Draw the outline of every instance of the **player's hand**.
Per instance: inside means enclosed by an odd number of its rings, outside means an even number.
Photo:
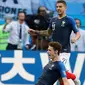
[[[32,29],[30,29],[29,28],[28,33],[35,33],[36,31]]]
[[[37,36],[36,30],[30,29],[29,28],[28,33],[32,36]]]
[[[71,43],[75,43],[76,42],[76,38],[72,38],[71,41]]]

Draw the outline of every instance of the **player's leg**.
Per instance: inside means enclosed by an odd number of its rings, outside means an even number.
[[[77,78],[76,78],[75,74],[71,73],[67,71],[66,70],[67,79],[72,79],[74,81],[75,85],[81,85],[80,80]]]
[[[62,85],[64,85],[63,81],[60,77],[59,82],[59,84]]]
[[[70,85],[67,79],[68,78],[60,78],[59,81],[60,85]]]

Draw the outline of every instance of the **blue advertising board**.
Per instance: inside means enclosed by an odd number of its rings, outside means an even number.
[[[0,83],[2,83],[4,85],[10,85],[8,84],[14,85],[12,84],[21,85],[34,85],[38,80],[38,79],[42,72],[43,68],[47,63],[49,60],[48,56],[46,52],[34,51],[20,51],[16,50],[18,51],[0,51]],[[81,85],[85,85],[85,53],[81,53],[74,52],[70,53],[70,56],[68,66],[70,68],[69,70],[77,75],[81,81]]]

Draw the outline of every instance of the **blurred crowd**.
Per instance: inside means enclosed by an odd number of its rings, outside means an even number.
[[[42,33],[43,32],[47,30],[49,28],[49,24],[51,20],[54,16],[54,13],[50,11],[45,7],[44,6],[40,6],[37,11],[37,14],[35,15],[28,15],[23,11],[19,11],[17,15],[17,19],[15,22],[13,19],[13,15],[9,14],[8,14],[4,16],[5,22],[5,24],[4,25],[0,25],[0,50],[6,50],[4,49],[9,50],[47,50],[48,44],[52,39],[51,34],[50,36],[45,34],[46,33]],[[76,26],[79,31],[81,35],[81,36],[75,43],[71,43],[70,41],[71,48],[71,51],[75,51],[84,52],[85,50],[85,31],[81,29],[81,24],[82,24],[80,19],[76,18],[73,20],[75,20]],[[31,29],[35,30],[39,32],[41,32],[41,33],[41,34],[37,33],[33,33],[28,30]],[[70,38],[71,38],[76,35],[72,32]]]

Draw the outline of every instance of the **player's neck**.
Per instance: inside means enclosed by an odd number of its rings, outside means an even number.
[[[52,62],[59,61],[60,61],[60,59],[58,55],[52,59]]]
[[[58,19],[61,19],[66,16],[65,12],[64,14],[58,15]]]

